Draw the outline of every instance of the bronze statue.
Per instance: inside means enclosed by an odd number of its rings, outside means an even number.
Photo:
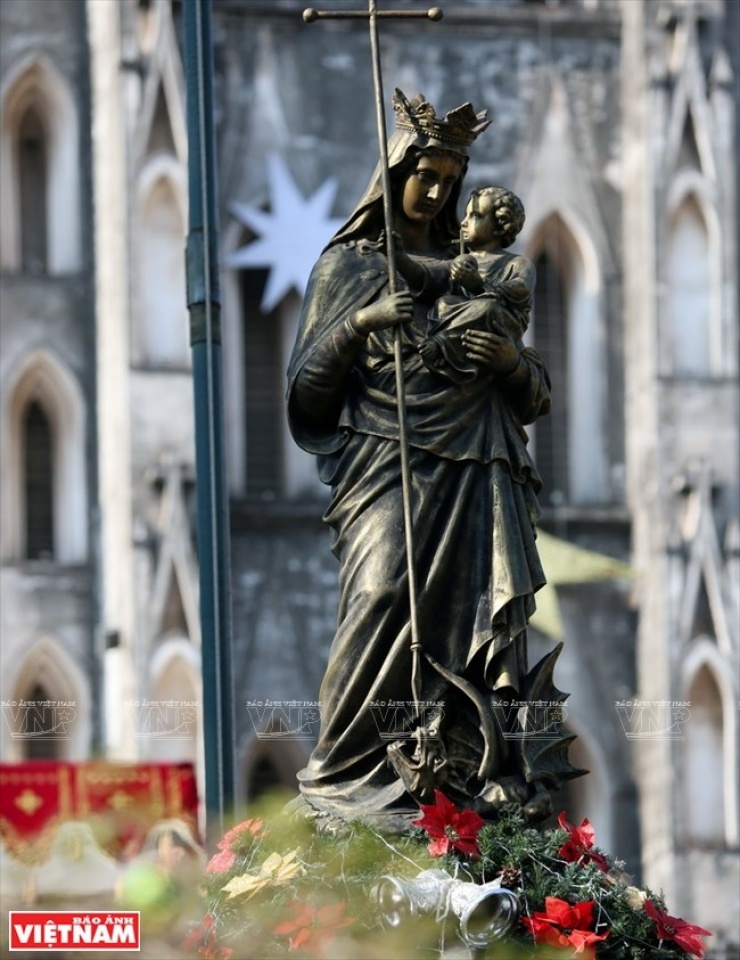
[[[421,95],[412,101],[395,92],[396,128],[387,145],[395,235],[385,232],[380,166],[354,213],[327,246],[312,273],[289,372],[288,415],[295,441],[317,457],[321,479],[332,487],[325,519],[333,531],[333,549],[340,562],[338,624],[320,694],[321,728],[316,748],[299,778],[302,797],[320,815],[388,823],[430,800],[436,786],[455,802],[492,817],[505,804],[518,804],[533,821],[550,812],[549,790],[579,772],[567,762],[567,738],[552,711],[536,719],[520,702],[558,703],[565,697],[552,687],[552,669],[558,650],[528,671],[525,629],[544,578],[535,543],[538,480],[523,427],[550,410],[550,383],[541,358],[522,343],[535,271],[527,261],[502,252],[522,225],[514,215],[497,219],[479,194],[471,201],[463,230],[482,264],[454,260],[460,241],[456,210],[471,143],[489,123],[468,104],[439,118]],[[414,602],[421,649],[420,687],[429,710],[420,711],[418,690],[412,697],[411,605],[406,551],[393,348],[396,327],[400,328],[414,545],[413,567],[419,586]],[[393,243],[400,279],[398,292],[388,295],[388,242]],[[484,251],[472,224],[475,210],[493,219]],[[410,729],[393,731],[382,725],[409,705]]]
[[[475,340],[466,336],[467,331],[483,329],[519,342],[528,327],[535,281],[535,266],[524,257],[511,254],[505,249],[514,243],[524,223],[525,213],[520,199],[504,187],[485,187],[472,191],[460,229],[461,249],[466,244],[474,256],[458,256],[450,265],[450,277],[461,290],[461,294],[445,295],[438,300],[435,311],[430,316],[429,332],[419,351],[427,365],[457,382],[479,376],[481,368],[467,356],[469,342]]]

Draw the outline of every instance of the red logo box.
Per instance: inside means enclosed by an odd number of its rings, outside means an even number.
[[[9,916],[10,933],[9,946],[10,951],[32,951],[43,952],[75,950],[117,951],[137,951],[141,949],[140,938],[140,912],[133,911],[10,911]]]

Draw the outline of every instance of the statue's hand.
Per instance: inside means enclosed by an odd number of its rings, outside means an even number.
[[[394,260],[397,271],[412,288],[421,289],[424,285],[426,274],[426,270],[406,252],[401,234],[394,231],[392,235]],[[382,250],[388,255],[388,249],[386,233],[382,230],[379,241],[382,246]]]
[[[393,231],[392,235],[393,243],[393,248],[397,256],[399,254],[405,255],[405,252],[402,235],[397,231]],[[378,248],[387,255],[388,243],[388,236],[385,229],[382,229],[379,234],[378,239]]]
[[[365,336],[376,330],[380,330],[410,321],[413,317],[414,307],[412,295],[407,291],[401,291],[383,298],[363,308],[356,313],[353,322],[353,327],[360,333]]]
[[[517,368],[519,360],[519,352],[515,342],[508,336],[485,331],[469,330],[462,335],[462,343],[466,350],[467,357],[475,363],[500,375],[505,376],[511,373]]]

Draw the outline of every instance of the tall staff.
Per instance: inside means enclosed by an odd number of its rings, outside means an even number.
[[[233,806],[235,769],[229,564],[229,522],[223,446],[223,398],[221,360],[220,299],[218,271],[218,228],[216,208],[216,166],[213,127],[213,48],[211,36],[211,0],[188,0],[183,4],[188,133],[189,203],[189,230],[187,244],[187,292],[193,365],[195,419],[197,524],[200,586],[201,651],[203,680],[203,727],[205,766],[205,795],[208,833],[223,833],[224,818]]]
[[[378,19],[426,19],[439,22],[443,15],[442,10],[435,7],[425,11],[378,11],[376,0],[368,0],[368,12],[356,11],[339,11],[327,12],[307,7],[302,17],[307,24],[323,19],[367,19],[369,24],[375,103],[383,198],[383,207],[387,254],[389,291],[391,295],[398,291],[398,278],[395,256],[390,171],[387,152],[387,135],[385,117],[385,108],[378,34]],[[421,681],[421,656],[422,646],[419,635],[417,611],[417,593],[413,523],[411,480],[405,394],[402,360],[402,337],[400,325],[396,325],[394,333],[394,360],[401,466],[403,515],[409,594],[412,665],[411,687],[415,720],[419,719],[422,696]]]

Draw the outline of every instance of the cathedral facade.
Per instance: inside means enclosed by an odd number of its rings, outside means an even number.
[[[740,5],[733,0],[465,0],[446,4],[443,22],[384,21],[381,42],[386,91],[422,92],[442,112],[469,100],[493,120],[472,151],[465,188],[498,183],[520,195],[528,215],[515,249],[535,261],[539,278],[530,338],[551,369],[553,415],[530,433],[542,478],[542,531],[577,557],[612,557],[629,573],[611,577],[547,566],[560,618],[533,630],[536,652],[565,640],[556,681],[566,691],[574,761],[592,771],[561,797],[571,820],[591,819],[600,845],[622,858],[638,881],[665,892],[671,911],[715,931],[714,956],[735,957],[740,946],[735,894],[740,884],[739,688],[740,560],[740,388],[738,376],[738,145]],[[3,760],[39,757],[192,760],[202,769],[198,553],[194,535],[194,422],[184,258],[187,223],[187,141],[181,5],[177,0],[4,0],[0,7],[0,472],[1,687]],[[213,0],[215,129],[217,142],[226,459],[230,498],[237,798],[245,804],[273,785],[293,786],[316,733],[316,704],[336,611],[336,565],[321,517],[327,498],[310,459],[293,445],[284,418],[285,375],[310,264],[358,199],[376,163],[377,146],[367,27],[359,19],[304,24],[299,0]],[[29,717],[54,716],[67,711],[45,738],[29,737]],[[326,9],[366,8],[362,0],[325,3]]]

